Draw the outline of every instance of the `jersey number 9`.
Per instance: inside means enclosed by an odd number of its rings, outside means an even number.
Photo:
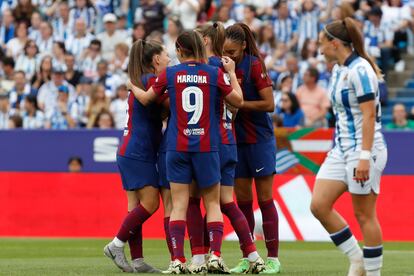
[[[191,86],[186,88],[182,91],[182,106],[184,111],[188,113],[193,113],[192,117],[191,118],[188,122],[188,124],[197,124],[200,119],[202,115],[203,109],[203,93],[201,89],[195,86]],[[193,96],[193,104],[191,103],[191,99]]]

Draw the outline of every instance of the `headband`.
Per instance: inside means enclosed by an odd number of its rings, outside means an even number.
[[[342,39],[337,37],[338,36],[335,36],[327,30],[326,26],[324,26],[324,28],[323,28],[325,33],[332,39],[336,39],[340,41],[345,44],[350,44],[353,42],[351,41],[346,41]]]

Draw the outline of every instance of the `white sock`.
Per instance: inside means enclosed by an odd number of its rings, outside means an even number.
[[[260,257],[257,251],[253,251],[255,252],[252,252],[248,254],[248,258],[249,262],[254,262]]]
[[[120,247],[124,247],[126,243],[120,240],[116,237],[115,237],[112,242],[113,242],[115,246]]]
[[[380,276],[380,272],[383,262],[383,256],[382,252],[384,246],[380,245],[379,246],[371,247],[365,247],[364,245],[364,267],[367,273],[366,275],[369,276]]]
[[[278,261],[278,257],[267,257],[268,260],[271,260]]]
[[[351,232],[350,231],[348,226],[343,229],[337,232],[330,235],[332,239],[340,251],[347,255],[351,263],[352,262],[361,262],[363,257],[363,254],[354,235],[353,236]],[[345,240],[343,242],[339,243],[339,242],[343,240]]]
[[[197,254],[192,256],[192,263],[196,265],[200,265],[205,263],[205,255],[203,254]]]

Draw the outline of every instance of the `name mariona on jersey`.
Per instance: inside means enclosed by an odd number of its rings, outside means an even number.
[[[207,78],[206,76],[194,75],[178,75],[177,78],[177,83],[196,83],[207,84]]]

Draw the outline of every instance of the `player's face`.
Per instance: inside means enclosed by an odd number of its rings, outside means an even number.
[[[245,46],[245,41],[241,46],[241,44],[234,41],[230,39],[226,39],[224,44],[223,51],[224,56],[228,56],[229,57],[237,64],[242,60]]]
[[[325,59],[329,62],[336,61],[337,57],[337,48],[336,50],[332,42],[333,41],[328,40],[324,32],[320,32],[319,37],[319,49],[321,54],[325,56]]]
[[[171,60],[166,50],[164,49],[158,56],[158,70],[161,71],[165,69],[167,67]]]

